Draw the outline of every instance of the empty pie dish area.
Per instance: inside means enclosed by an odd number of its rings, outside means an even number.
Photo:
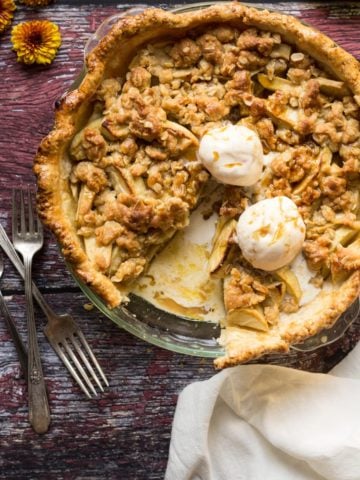
[[[131,291],[158,307],[198,322],[206,320],[220,324],[219,344],[225,350],[214,360],[217,368],[233,365],[270,353],[287,352],[290,346],[331,327],[360,295],[359,153],[360,70],[358,61],[325,35],[290,16],[229,2],[181,14],[154,9],[120,19],[86,57],[86,73],[78,88],[66,94],[57,108],[54,127],[39,147],[34,166],[38,181],[38,209],[45,224],[55,233],[65,258],[75,275],[112,309],[127,304]]]

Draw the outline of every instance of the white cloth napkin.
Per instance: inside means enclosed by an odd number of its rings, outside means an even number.
[[[360,480],[360,343],[330,374],[310,373],[288,368],[268,365],[244,365],[224,370],[208,380],[191,384],[180,394],[173,423],[169,457],[165,480]]]

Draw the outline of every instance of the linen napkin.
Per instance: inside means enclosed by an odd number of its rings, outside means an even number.
[[[169,456],[165,480],[360,480],[360,343],[330,374],[309,373],[289,368],[269,365],[244,365],[226,369],[206,381],[194,383],[185,388],[179,397],[173,424]]]

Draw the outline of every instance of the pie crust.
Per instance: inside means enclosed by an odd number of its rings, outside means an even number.
[[[126,300],[131,283],[141,274],[159,249],[179,230],[187,225],[190,212],[197,204],[209,176],[196,160],[195,152],[202,134],[225,119],[240,122],[258,131],[266,153],[276,150],[277,156],[271,163],[266,196],[286,195],[296,197],[300,211],[308,220],[309,236],[304,246],[304,253],[321,293],[300,308],[293,295],[287,295],[283,315],[272,320],[274,297],[264,291],[290,287],[282,276],[275,286],[243,261],[241,266],[229,258],[212,271],[225,277],[225,306],[229,313],[249,307],[254,319],[254,298],[264,298],[258,305],[260,318],[269,314],[265,329],[233,323],[228,316],[220,340],[227,353],[214,361],[217,368],[235,365],[268,353],[286,352],[291,344],[298,343],[328,327],[356,300],[360,293],[359,182],[360,134],[359,130],[360,70],[358,61],[326,36],[292,17],[235,3],[228,3],[188,13],[176,14],[151,8],[138,15],[122,18],[86,58],[87,74],[79,87],[65,96],[57,107],[54,128],[39,146],[34,168],[38,181],[38,209],[44,223],[55,233],[65,257],[79,277],[113,308]],[[206,83],[216,77],[218,90],[225,89],[227,97],[215,91],[201,102],[201,95],[196,99],[198,110],[185,105],[180,114],[176,101],[163,106],[170,89],[185,88],[184,84]],[[237,220],[249,197],[239,190],[224,189],[219,224]],[[155,162],[163,163],[166,173],[149,181]],[[143,160],[134,167],[120,162],[132,155]],[[113,244],[121,261],[111,273],[116,255],[106,247]],[[252,296],[247,305],[238,301],[247,290]],[[108,185],[121,184],[109,197]],[[153,84],[154,68],[160,66],[160,72]],[[324,288],[324,277],[333,279]],[[194,64],[200,80],[194,80]],[[326,236],[329,225],[334,237]],[[111,161],[105,163],[105,148]],[[161,49],[166,49],[166,59],[162,58]],[[217,94],[221,101],[210,103]],[[300,110],[302,117],[294,117]]]

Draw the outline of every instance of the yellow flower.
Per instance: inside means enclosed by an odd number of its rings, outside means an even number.
[[[0,0],[0,33],[4,31],[10,24],[13,18],[13,13],[16,9],[15,5],[14,0]]]
[[[21,2],[22,3],[28,6],[33,7],[39,7],[46,6],[53,0],[20,0]]]
[[[50,64],[56,55],[57,51],[61,44],[61,37],[59,29],[57,25],[47,20],[36,20],[21,23],[12,28],[11,39],[13,44],[13,48],[16,52],[18,61],[27,64]]]

